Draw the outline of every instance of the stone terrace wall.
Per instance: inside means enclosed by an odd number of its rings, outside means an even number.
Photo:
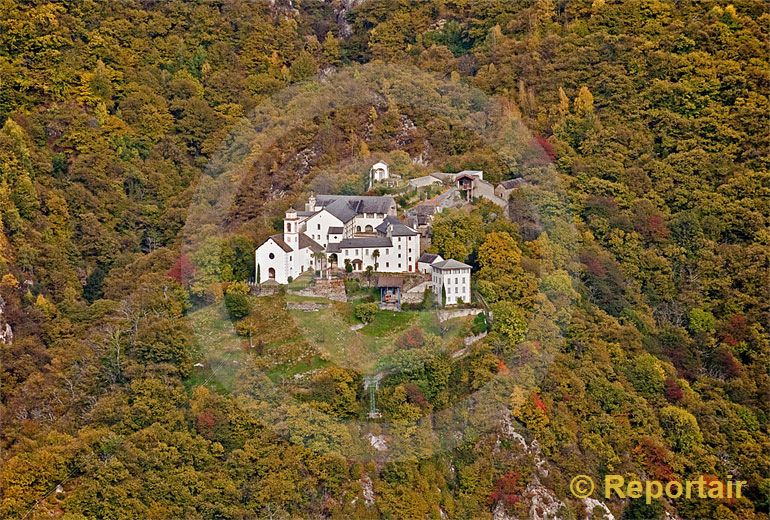
[[[307,288],[299,291],[291,291],[291,293],[310,297],[322,297],[330,300],[343,302],[347,302],[347,296],[345,290],[344,280],[338,279],[326,280],[328,279],[317,278],[314,284]]]

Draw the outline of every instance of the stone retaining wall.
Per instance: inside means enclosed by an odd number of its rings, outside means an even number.
[[[438,312],[439,321],[442,322],[454,318],[469,316],[476,316],[478,313],[483,312],[483,309],[477,308],[464,308],[460,309],[440,310]]]
[[[307,288],[299,291],[291,291],[292,294],[311,297],[322,297],[330,300],[343,302],[347,302],[347,294],[346,296],[344,281],[340,279],[335,279],[329,280],[321,278],[317,278],[314,283],[314,284]]]

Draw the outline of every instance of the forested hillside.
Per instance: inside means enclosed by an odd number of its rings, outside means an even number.
[[[728,476],[748,482],[745,499],[605,502],[616,518],[770,518],[770,9],[765,1],[552,0],[194,1],[0,0],[0,518],[468,518],[527,518],[544,494],[559,499],[558,518],[585,518],[587,505],[568,494],[572,476],[616,473],[663,480]],[[393,362],[401,371],[383,382],[380,403],[399,457],[374,455],[361,427],[368,403],[358,367],[319,356],[278,295],[235,324],[240,364],[231,380],[198,377],[201,355],[226,341],[202,320],[254,277],[253,248],[280,228],[283,212],[310,192],[363,193],[366,168],[382,157],[404,176],[479,168],[491,182],[524,176],[505,216],[484,204],[436,218],[432,250],[473,264],[475,285],[500,318],[489,335],[456,360],[441,349],[452,331],[433,325],[403,330]],[[284,365],[291,354],[315,368],[305,388]],[[503,426],[479,424],[489,410],[504,417]]]

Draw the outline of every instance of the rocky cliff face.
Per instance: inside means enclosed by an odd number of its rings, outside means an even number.
[[[340,28],[340,36],[345,37],[349,37],[352,33],[352,29],[348,22],[346,17],[347,13],[365,1],[363,0],[343,0],[340,2],[331,2],[334,7],[334,9],[336,16],[336,20]]]
[[[11,344],[13,340],[13,332],[10,324],[6,322],[5,315],[5,302],[1,296],[0,299],[0,343],[5,344]]]

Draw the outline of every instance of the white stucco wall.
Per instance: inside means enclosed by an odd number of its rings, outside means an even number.
[[[293,263],[290,267],[290,275],[295,278],[304,272],[310,270],[314,270],[314,262],[312,250],[309,248],[305,248],[294,252],[293,259]]]
[[[259,273],[259,283],[263,283],[269,279],[269,268],[275,269],[275,282],[283,284],[288,283],[287,279],[290,274],[289,261],[290,254],[285,252],[274,240],[268,239],[255,251],[255,273]],[[269,257],[272,253],[273,258]]]
[[[367,233],[376,233],[375,228],[382,223],[386,215],[379,213],[377,214],[373,213],[369,213],[364,216],[356,216],[353,220],[353,233],[366,233],[366,227],[368,224],[373,229]],[[360,226],[360,232],[358,229]]]
[[[306,235],[324,247],[327,247],[329,242],[334,242],[334,240],[329,240],[329,227],[343,227],[343,222],[326,210],[322,210],[316,214],[306,219],[304,223],[304,231]]]
[[[284,219],[284,231],[283,238],[286,243],[293,249],[297,249],[298,245],[299,234],[299,230],[301,222],[299,219],[292,219],[294,220]]]
[[[446,287],[446,301],[447,305],[456,304],[458,297],[465,303],[469,303],[471,299],[470,274],[470,268],[464,269],[433,269],[432,279],[433,289],[437,299],[440,303],[442,294],[442,287]]]
[[[432,264],[425,262],[418,262],[418,270],[419,272],[428,274],[432,273]],[[436,258],[432,263],[436,263],[440,262],[444,260],[439,254]]]
[[[380,213],[370,213],[357,216],[345,224],[326,210],[321,210],[316,214],[308,217],[300,216],[294,210],[286,211],[282,238],[293,251],[286,252],[273,239],[269,239],[255,251],[255,260],[260,277],[260,284],[268,280],[271,267],[275,272],[275,281],[282,284],[288,283],[289,278],[295,278],[307,270],[315,270],[316,261],[310,248],[299,250],[300,234],[304,234],[326,249],[330,244],[339,243],[344,239],[353,237],[358,227],[364,232],[367,225],[371,226],[372,234],[376,233],[375,229],[382,223],[387,215]],[[389,247],[358,247],[342,249],[337,255],[339,268],[344,268],[345,260],[360,260],[362,264],[359,270],[363,271],[370,266],[380,272],[417,272],[417,260],[420,254],[420,235],[416,234],[412,236],[400,236],[390,237],[393,245]],[[329,234],[330,227],[339,227],[345,230],[341,233]],[[376,262],[371,253],[379,249],[380,255]],[[395,215],[395,207],[388,209],[390,215]]]
[[[389,176],[389,169],[388,165],[382,162],[378,162],[371,167],[370,172],[374,181],[377,182],[387,179]]]

